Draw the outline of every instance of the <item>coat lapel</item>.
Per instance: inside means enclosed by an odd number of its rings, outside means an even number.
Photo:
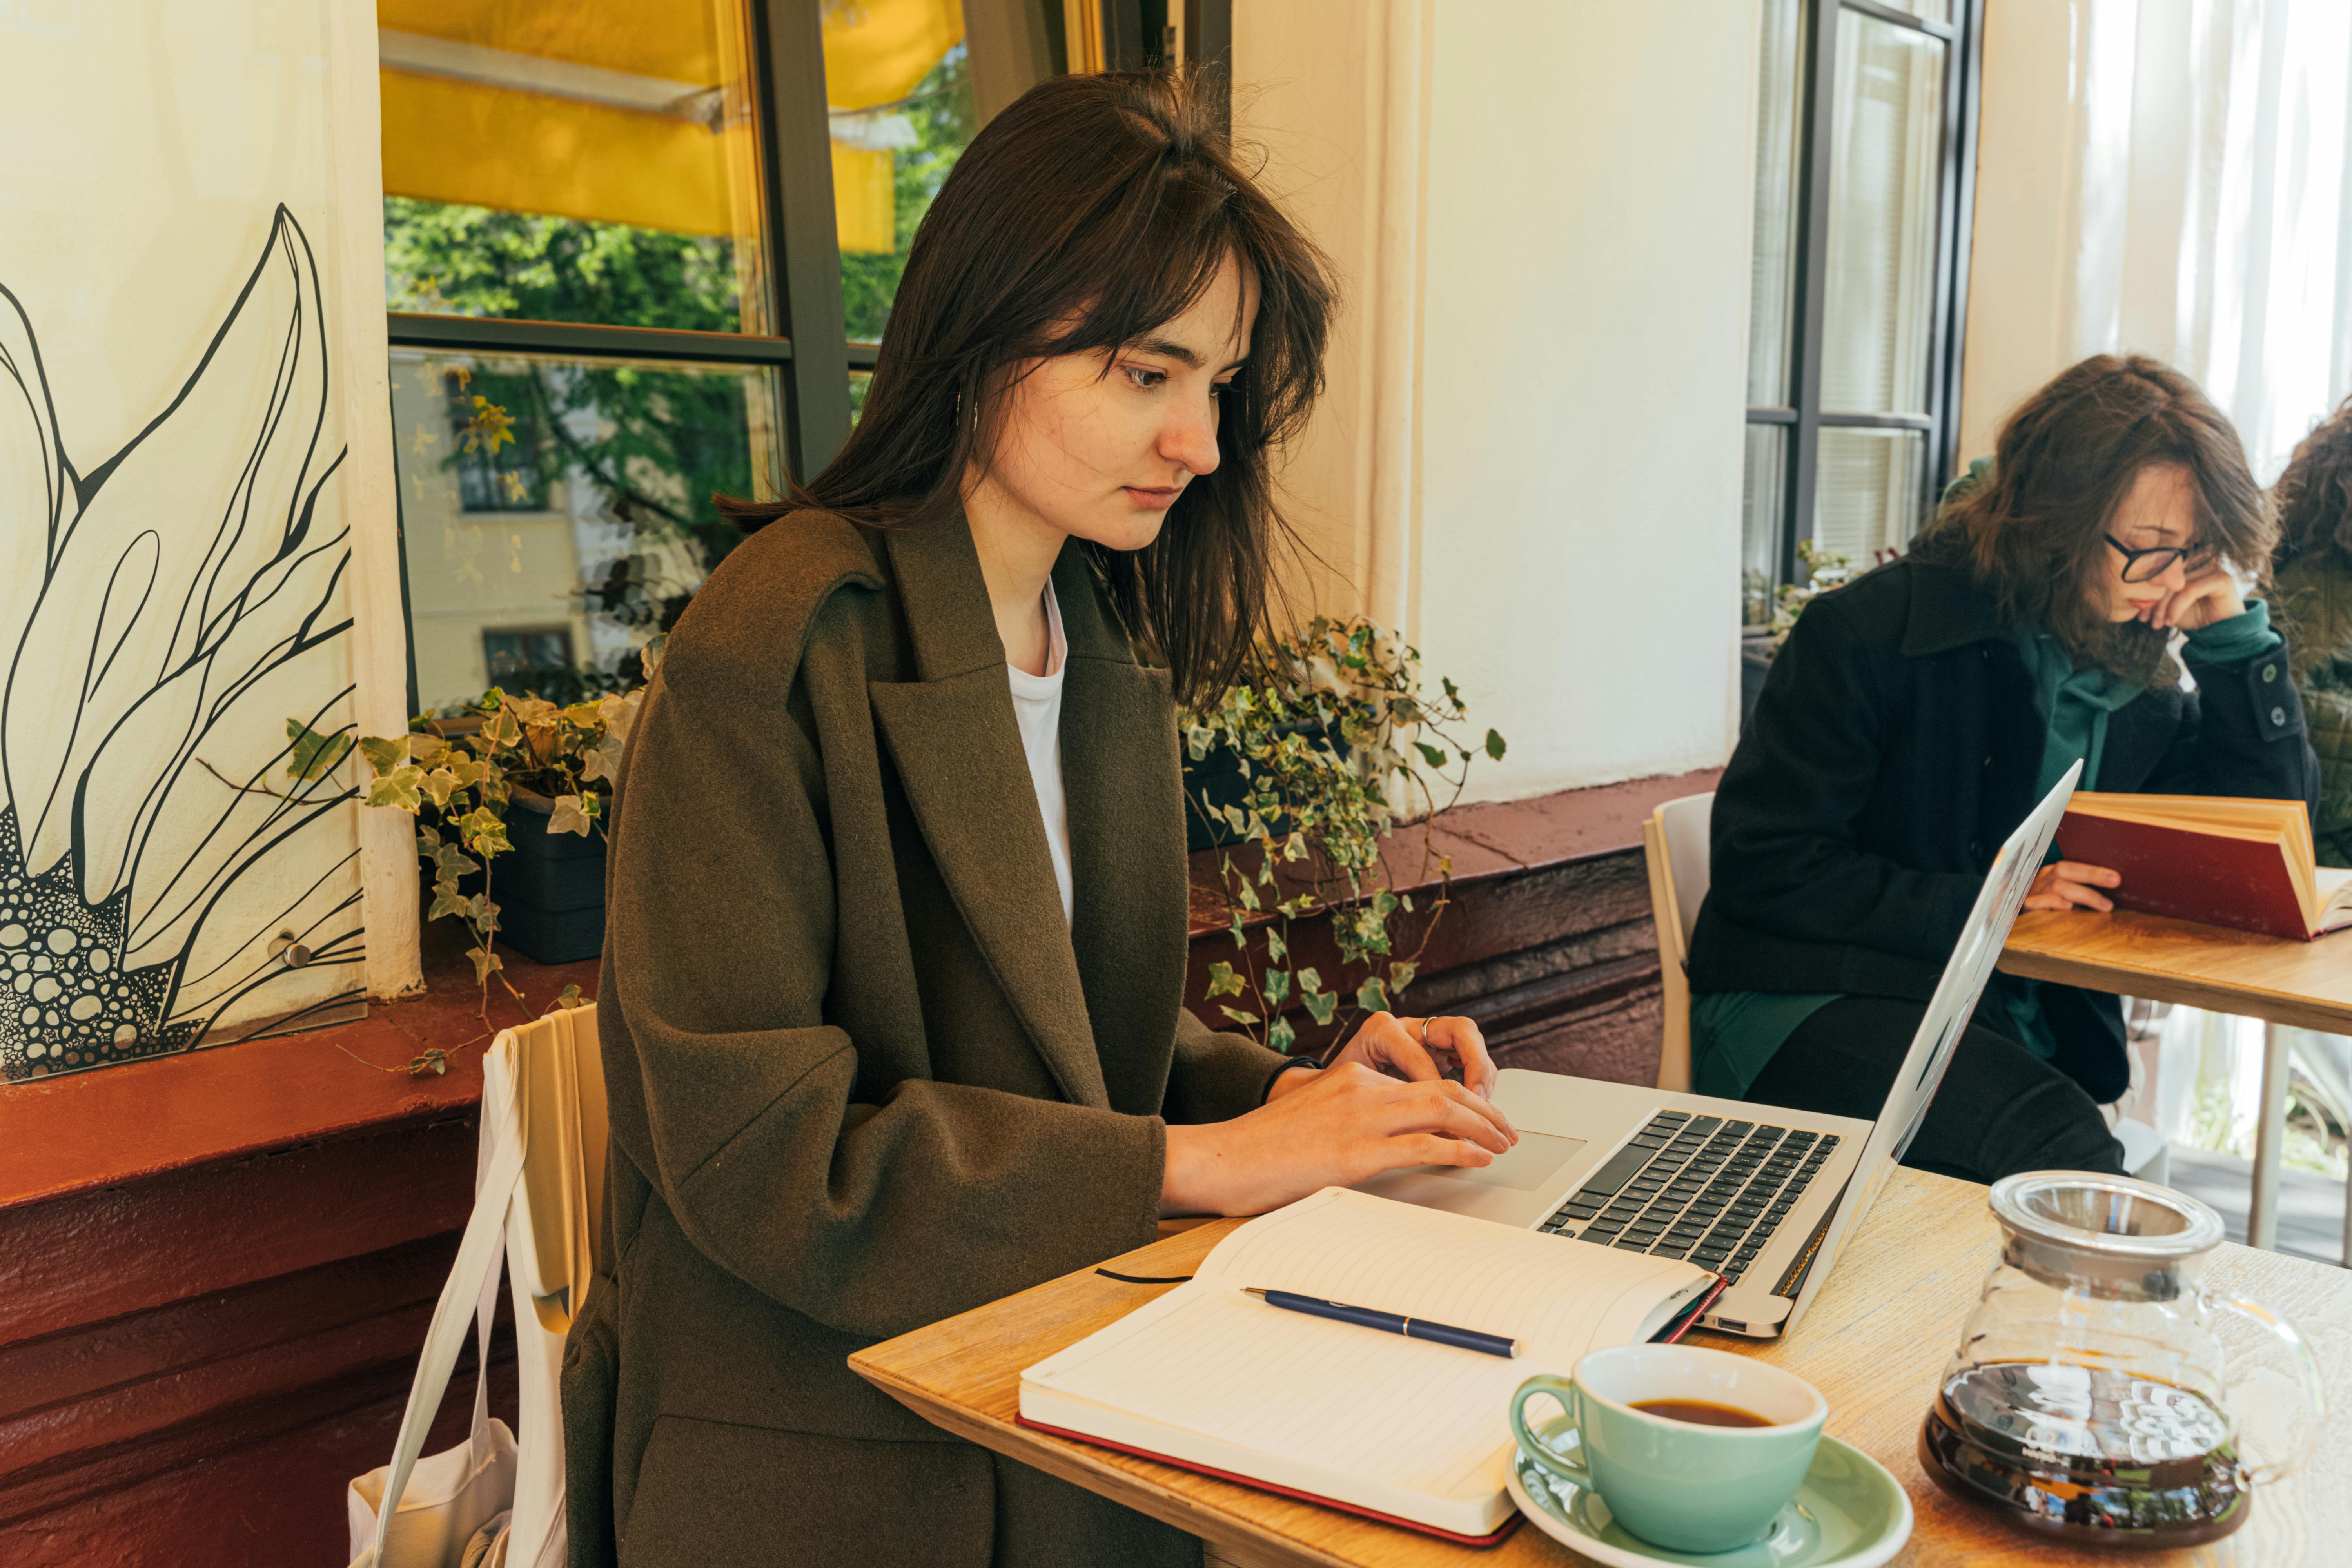
[[[969,529],[960,519],[884,533],[914,647],[918,681],[868,683],[877,720],[932,858],[999,985],[1069,1101],[1101,1108],[1109,1102],[1011,698],[1004,660]]]
[[[1154,1114],[1163,1102],[1185,973],[1187,900],[1180,761],[1167,674],[1138,667],[1125,637],[1097,595],[1087,563],[1075,546],[1065,549],[1054,578],[1069,647],[1061,723],[1064,783],[1067,801],[1074,885],[1073,945],[1111,1108],[1133,1114]]]

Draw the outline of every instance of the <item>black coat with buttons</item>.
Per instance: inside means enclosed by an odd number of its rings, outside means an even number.
[[[1956,569],[1903,559],[1811,601],[1769,669],[1750,723],[1724,773],[1713,805],[1711,888],[1699,914],[1688,964],[1694,992],[1850,993],[1927,1001],[1978,894],[1992,852],[2032,809],[2046,731],[2032,678],[1989,597]],[[2110,716],[2096,784],[2101,791],[2316,800],[2319,774],[2284,648],[2231,666],[2187,658],[2198,690],[2156,686]],[[2053,984],[2042,987],[2044,1013],[2059,1043],[2058,1064],[2103,1103],[2129,1087],[2122,1019],[2116,997]]]

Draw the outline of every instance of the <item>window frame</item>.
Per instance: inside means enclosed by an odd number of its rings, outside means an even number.
[[[1790,352],[1782,370],[1785,404],[1748,405],[1742,431],[1763,425],[1784,430],[1774,587],[1802,580],[1799,545],[1814,538],[1819,491],[1821,433],[1825,429],[1910,430],[1924,435],[1924,497],[1938,496],[1958,466],[1958,430],[1979,96],[1984,0],[1951,0],[1952,22],[1934,22],[1878,0],[1802,0],[1796,175],[1790,218]],[[1924,414],[1830,413],[1822,408],[1833,126],[1836,106],[1838,19],[1844,11],[1941,40],[1945,50],[1936,260]]]
[[[851,374],[874,369],[879,343],[847,338],[834,196],[823,48],[821,0],[742,0],[754,69],[752,83],[759,138],[763,224],[775,333],[757,334],[387,311],[389,346],[480,354],[520,353],[766,367],[776,384],[788,473],[798,480],[828,465],[847,437],[852,422]],[[1229,74],[1233,0],[1010,0],[1036,7],[1049,41],[1050,70],[1064,75],[1063,23],[1071,8],[1093,7],[1099,15],[1108,68],[1137,68],[1160,61],[1163,45],[1179,41],[1187,58]],[[420,711],[404,520],[399,563],[404,633],[408,646],[409,712]],[[1164,38],[1147,41],[1143,37],[1146,12],[1169,20]]]

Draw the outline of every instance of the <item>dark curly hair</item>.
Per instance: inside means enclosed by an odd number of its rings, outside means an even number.
[[[2107,621],[2100,586],[2113,567],[2105,540],[2115,511],[2146,466],[2176,463],[2189,470],[2195,501],[2197,542],[2244,573],[2266,576],[2278,527],[2232,426],[2189,376],[2147,356],[2102,354],[2086,359],[2062,373],[2012,412],[2000,431],[1990,479],[1955,495],[1907,552],[1913,559],[1961,567],[1995,597],[2012,624],[2038,626],[2054,635],[2079,666],[2095,666],[2144,685],[2155,681],[2166,665],[2168,632],[2136,622]]]
[[[1271,464],[1277,447],[1299,429],[1323,385],[1323,359],[1336,297],[1325,258],[1238,163],[1208,98],[1182,73],[1154,71],[1061,76],[1034,88],[988,122],[962,153],[916,232],[857,426],[829,467],[779,502],[719,501],[747,529],[810,506],[874,527],[929,526],[959,512],[966,473],[987,458],[993,410],[1023,362],[1119,348],[1179,315],[1207,289],[1227,257],[1237,258],[1256,285],[1259,304],[1248,355],[1222,405],[1219,467],[1187,484],[1154,542],[1136,552],[1084,545],[1127,631],[1168,667],[1180,702],[1212,700],[1239,676],[1268,626],[1277,552],[1300,547],[1276,506]]]
[[[2283,565],[2300,557],[2333,548],[2352,558],[2352,399],[2348,399],[2300,442],[2272,492],[2281,528],[2274,564]]]

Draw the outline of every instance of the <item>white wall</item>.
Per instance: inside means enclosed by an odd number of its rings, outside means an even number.
[[[1638,6],[1547,0],[1328,5],[1321,0],[1244,0],[1236,7],[1237,128],[1267,145],[1274,180],[1340,264],[1351,301],[1328,401],[1289,481],[1325,529],[1325,553],[1348,580],[1318,584],[1322,608],[1362,610],[1405,628],[1438,673],[1464,687],[1475,725],[1499,728],[1512,744],[1506,764],[1482,767],[1474,795],[1515,796],[1719,763],[1734,740],[1739,527],[1757,21],[1754,0],[1654,0]]]

